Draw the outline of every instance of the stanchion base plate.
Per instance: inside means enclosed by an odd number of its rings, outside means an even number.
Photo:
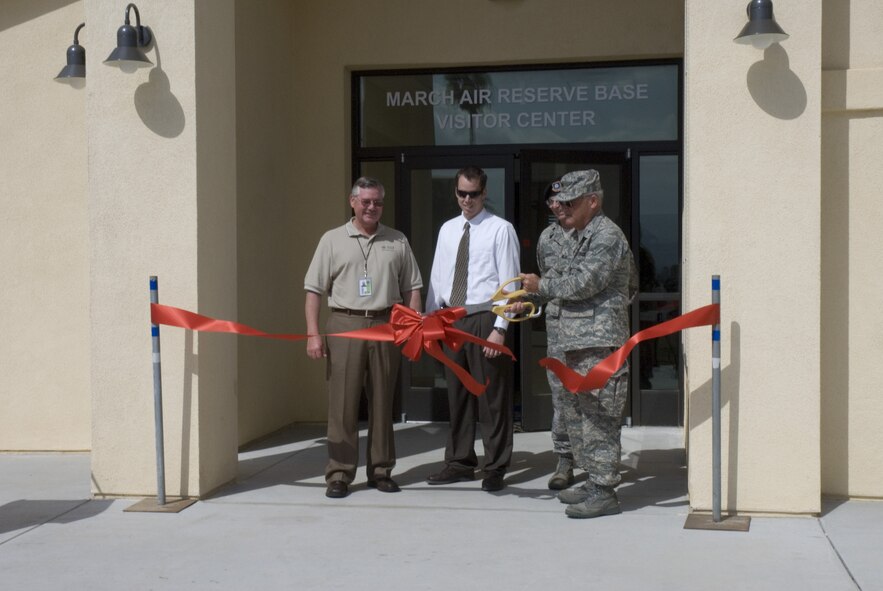
[[[744,516],[721,516],[720,522],[714,522],[712,514],[699,514],[693,513],[688,516],[684,525],[684,529],[692,529],[748,532],[750,525],[750,517]]]
[[[124,512],[145,512],[168,513],[177,513],[197,502],[197,499],[183,498],[167,498],[165,504],[159,505],[156,497],[148,497],[124,509]]]

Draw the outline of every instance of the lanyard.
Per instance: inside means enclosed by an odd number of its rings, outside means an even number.
[[[370,254],[371,250],[373,246],[373,240],[370,238],[368,238],[368,246],[367,253],[362,246],[361,241],[362,236],[358,234],[357,239],[358,243],[364,259],[364,277],[368,277],[368,258]]]

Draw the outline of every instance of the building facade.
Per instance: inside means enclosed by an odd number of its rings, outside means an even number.
[[[634,327],[709,303],[711,275],[722,277],[723,507],[738,512],[816,513],[822,496],[883,497],[883,444],[873,426],[883,421],[883,403],[876,392],[883,321],[874,308],[883,291],[876,263],[880,209],[874,205],[883,120],[883,9],[875,2],[774,2],[776,18],[791,38],[762,50],[732,43],[746,21],[744,3],[703,0],[481,0],[307,3],[296,0],[141,0],[137,9],[154,36],[146,54],[154,66],[130,72],[104,66],[127,6],[110,0],[11,0],[0,7],[0,66],[6,85],[0,97],[3,290],[0,294],[0,450],[90,450],[95,495],[148,495],[154,488],[153,403],[149,348],[148,275],[158,275],[160,302],[276,332],[303,332],[303,276],[321,232],[347,219],[346,193],[355,174],[381,176],[394,206],[384,217],[407,231],[417,251],[431,247],[434,220],[446,212],[433,206],[450,170],[476,160],[491,171],[499,209],[518,223],[525,250],[544,215],[536,206],[538,187],[567,169],[598,166],[609,180],[608,213],[626,229],[639,262],[657,262],[633,312]],[[324,371],[307,359],[301,345],[163,328],[162,336],[168,494],[202,496],[235,478],[237,447],[293,422],[325,421]],[[711,507],[711,366],[708,330],[697,329],[638,354],[629,419],[638,424],[680,424],[684,427],[691,507]],[[530,361],[542,344],[541,329],[523,329],[520,338],[522,419],[542,429],[542,380]],[[434,418],[432,369],[414,367],[403,375],[402,414]],[[87,72],[85,87],[74,88],[52,81],[80,22]]]

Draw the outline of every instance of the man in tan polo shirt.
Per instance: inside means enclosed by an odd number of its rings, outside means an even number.
[[[420,311],[422,278],[407,238],[400,232],[379,223],[383,211],[384,186],[371,177],[360,177],[353,186],[349,201],[355,215],[349,222],[323,234],[304,280],[306,328],[309,334],[318,336],[321,297],[326,294],[331,312],[326,325],[327,335],[388,323],[390,308],[398,302]],[[367,394],[368,405],[367,477],[369,486],[384,492],[399,492],[399,487],[390,476],[396,459],[392,423],[393,392],[400,363],[400,353],[393,343],[344,338],[312,336],[307,341],[307,355],[313,359],[327,358],[329,391],[327,436],[329,459],[326,469],[326,496],[337,499],[347,496],[358,465],[358,412],[363,385]]]

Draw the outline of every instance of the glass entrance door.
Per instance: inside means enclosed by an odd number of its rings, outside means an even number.
[[[626,152],[595,152],[542,150],[544,151],[521,151],[520,189],[518,200],[519,222],[518,231],[522,246],[522,268],[524,272],[538,273],[536,243],[541,232],[556,219],[544,202],[543,195],[547,186],[567,172],[592,168],[598,170],[604,191],[603,212],[622,228],[628,239],[631,234],[631,176]],[[521,376],[522,424],[525,431],[550,430],[552,417],[551,391],[546,376],[546,371],[537,364],[546,354],[546,332],[544,316],[521,324],[521,338],[519,355]],[[626,408],[625,415],[630,417],[630,408]]]
[[[424,280],[423,296],[425,300],[438,231],[444,222],[460,214],[454,191],[455,187],[454,178],[457,171],[466,165],[475,165],[484,169],[488,176],[486,206],[489,211],[512,221],[514,212],[513,158],[503,156],[435,156],[431,157],[402,155],[398,173],[401,198],[396,213],[396,226],[408,236]],[[445,376],[442,364],[425,354],[417,363],[402,363],[401,388],[401,414],[408,421],[446,421],[449,417]]]
[[[473,163],[488,172],[488,209],[514,223],[521,243],[521,267],[527,272],[537,272],[536,242],[543,229],[555,220],[542,199],[546,186],[567,172],[591,168],[599,170],[605,193],[604,213],[622,228],[628,238],[640,272],[640,292],[631,306],[632,333],[680,314],[680,221],[679,156],[675,153],[635,152],[631,159],[627,151],[525,150],[489,155],[438,156],[399,154],[395,162],[363,163],[362,172],[383,172],[388,185],[395,185],[394,224],[408,236],[427,286],[437,237],[441,224],[460,213],[454,195],[454,175],[459,168]],[[625,412],[626,421],[638,425],[683,425],[683,392],[680,341],[678,334],[640,344],[631,355],[630,397]],[[516,419],[524,430],[549,430],[552,414],[551,395],[545,372],[537,363],[547,353],[544,317],[519,324],[514,330]],[[442,365],[425,355],[416,363],[403,363],[396,415],[412,421],[446,421],[448,417],[446,382]]]

